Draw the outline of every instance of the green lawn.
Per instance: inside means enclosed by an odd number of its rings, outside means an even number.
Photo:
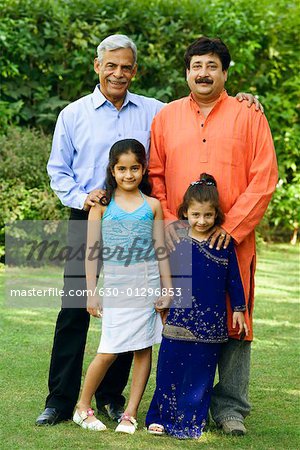
[[[250,398],[253,406],[251,415],[246,422],[248,433],[245,437],[239,438],[228,437],[212,427],[210,431],[204,434],[200,441],[181,441],[166,437],[157,437],[148,435],[141,425],[134,436],[113,433],[115,424],[106,420],[109,430],[102,433],[90,432],[81,429],[71,422],[60,424],[54,427],[35,427],[35,417],[42,411],[47,390],[48,365],[57,310],[44,308],[34,309],[22,309],[2,307],[0,327],[0,395],[1,407],[0,446],[4,449],[94,449],[101,448],[117,450],[156,449],[241,449],[273,450],[286,449],[296,450],[300,448],[299,428],[299,383],[300,379],[299,348],[299,248],[283,245],[261,247],[259,254],[259,261],[256,282],[255,340],[253,344]],[[85,359],[85,369],[92,358],[98,345],[99,335],[98,322],[95,318],[91,323]],[[155,370],[153,370],[139,413],[139,422],[142,426],[154,387]],[[4,276],[2,272],[1,277],[1,298],[4,299]],[[154,361],[155,366],[157,351],[156,347]]]

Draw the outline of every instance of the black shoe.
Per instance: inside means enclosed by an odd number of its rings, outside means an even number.
[[[54,425],[62,421],[70,419],[68,417],[64,416],[63,417],[60,411],[55,408],[50,407],[46,407],[42,414],[38,416],[35,423],[39,426],[50,425]]]
[[[118,404],[114,403],[110,403],[102,407],[100,408],[102,409],[98,409],[98,413],[104,413],[112,420],[117,422],[121,417],[124,412],[124,407]]]

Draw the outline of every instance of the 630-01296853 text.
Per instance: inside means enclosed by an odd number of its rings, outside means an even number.
[[[128,297],[145,297],[150,296],[165,297],[163,296],[177,297],[182,295],[181,288],[155,288],[157,289],[143,287],[141,288],[129,288],[131,287],[121,290],[117,288],[99,288],[97,292],[100,296],[113,297],[117,297],[120,295],[125,295]]]

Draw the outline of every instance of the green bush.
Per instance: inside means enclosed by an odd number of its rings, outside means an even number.
[[[206,2],[197,0],[133,0],[129,2],[122,0],[113,0],[109,2],[102,0],[71,1],[59,0],[1,0],[2,16],[0,27],[0,38],[3,50],[0,60],[1,64],[3,109],[12,108],[18,112],[13,117],[21,123],[38,124],[52,128],[58,111],[64,104],[88,92],[93,88],[96,78],[92,65],[96,47],[101,40],[108,35],[118,32],[128,34],[136,41],[139,51],[139,71],[133,86],[135,92],[155,96],[166,101],[180,97],[187,92],[183,63],[183,56],[186,45],[201,34],[222,37],[231,50],[235,65],[231,68],[228,88],[232,92],[251,88],[255,94],[264,95],[268,111],[274,100],[265,95],[271,92],[288,102],[295,101],[296,86],[299,82],[296,57],[293,57],[296,45],[299,20],[296,0],[262,0],[258,3],[243,0]],[[295,109],[294,105],[286,112],[290,118]]]
[[[273,230],[273,236],[275,231],[275,237],[278,238],[285,236],[295,244],[295,241],[300,223],[300,210],[299,206],[300,202],[300,193],[299,189],[300,183],[300,174],[295,174],[294,178],[291,181],[280,179],[277,189],[269,206],[266,216],[266,220],[271,231],[271,236]]]
[[[0,159],[0,181],[1,203],[0,228],[0,257],[3,261],[4,250],[5,230],[5,224],[10,224],[17,220],[56,220],[68,218],[68,209],[63,207],[58,199],[49,187],[49,179],[46,170],[46,166],[50,150],[50,137],[41,132],[24,128],[9,127],[7,135],[0,136],[0,146],[1,150]]]
[[[2,49],[0,56],[1,77],[0,130],[6,134],[11,123],[41,127],[47,132],[52,132],[58,112],[69,102],[91,91],[97,79],[93,69],[93,60],[97,44],[109,34],[123,33],[132,37],[137,44],[139,52],[139,71],[132,85],[134,92],[158,98],[166,102],[187,94],[183,60],[186,45],[200,35],[219,36],[229,45],[234,64],[230,69],[227,87],[229,93],[234,94],[239,91],[249,91],[258,96],[263,104],[273,133],[280,171],[280,189],[274,198],[275,206],[270,208],[268,214],[270,227],[290,227],[293,220],[295,183],[299,177],[299,153],[300,141],[299,108],[296,101],[300,88],[300,81],[297,54],[299,22],[298,2],[294,0],[261,0],[255,3],[244,0],[215,0],[211,2],[196,0],[113,0],[109,2],[100,0],[0,0],[2,16],[0,23],[0,38]],[[26,179],[25,187],[35,188],[46,174],[41,164],[38,173],[27,173],[30,183]],[[26,150],[27,144],[24,148],[24,166],[28,167]]]
[[[25,189],[37,188],[42,189],[49,187],[49,178],[47,174],[46,167],[50,152],[51,144],[51,137],[45,134],[41,131],[25,128],[9,127],[6,135],[0,135],[0,146],[1,150],[0,157],[0,179],[9,181],[10,185],[24,183]]]

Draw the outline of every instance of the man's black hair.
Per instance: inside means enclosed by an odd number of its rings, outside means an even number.
[[[221,61],[222,65],[222,70],[228,70],[230,64],[231,58],[229,51],[227,47],[221,39],[217,38],[211,39],[207,37],[201,37],[192,43],[187,49],[184,56],[185,64],[187,69],[190,69],[190,63],[192,56],[197,55],[214,54],[218,56]]]

